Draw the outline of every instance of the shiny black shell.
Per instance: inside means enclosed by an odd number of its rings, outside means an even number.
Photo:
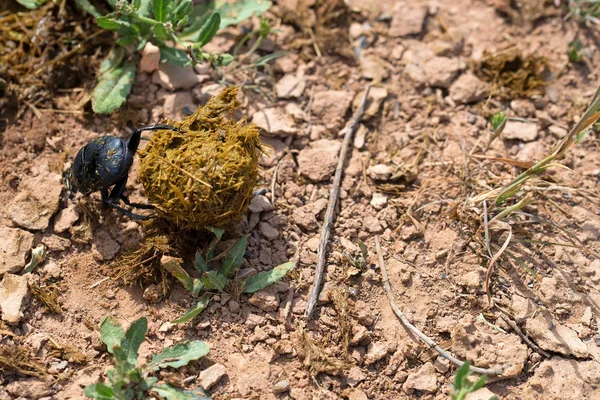
[[[129,169],[133,162],[133,154],[130,153],[127,147],[127,143],[120,138],[115,136],[103,136],[89,143],[80,149],[73,163],[71,181],[80,193],[87,194],[100,190],[108,188],[127,176]]]

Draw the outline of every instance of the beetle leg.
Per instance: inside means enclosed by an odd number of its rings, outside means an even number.
[[[169,125],[163,124],[158,124],[136,129],[127,142],[127,148],[131,154],[135,154],[139,145],[141,137],[141,133],[144,131],[167,130],[170,130],[179,132],[179,129]]]
[[[101,189],[101,196],[102,204],[103,208],[106,208],[110,206],[110,202],[109,198],[108,189]]]
[[[155,217],[153,216],[155,215],[142,215],[133,213],[130,211],[116,204],[112,199],[109,203],[109,205],[122,213],[127,216],[133,219],[140,220],[149,220]]]
[[[152,209],[156,208],[153,205],[149,204],[136,203],[130,202],[128,197],[123,194],[121,194],[120,199],[127,205],[135,208],[144,209]]]

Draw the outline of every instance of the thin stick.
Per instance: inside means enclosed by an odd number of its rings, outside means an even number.
[[[367,99],[370,89],[370,85],[368,85],[362,98],[360,105],[350,121],[345,128],[345,134],[336,169],[333,183],[330,194],[329,201],[322,228],[318,251],[318,259],[311,291],[307,305],[305,316],[310,319],[319,296],[325,270],[326,250],[330,235],[331,226],[333,225],[335,208],[338,199],[344,165],[353,134],[357,127],[365,111]]]
[[[388,276],[387,271],[381,250],[381,246],[379,237],[375,237],[376,245],[376,250],[378,255],[379,263],[383,278],[383,284],[393,311],[400,320],[404,327],[410,331],[429,346],[438,352],[443,357],[455,365],[461,367],[464,363],[464,362],[456,358],[444,350],[431,339],[409,322],[396,303]],[[487,369],[476,367],[471,367],[470,370],[476,373],[486,375],[499,375],[503,373],[505,368]]]
[[[488,302],[488,304],[485,309],[487,310],[492,307],[493,303],[491,296],[489,287],[494,265],[506,249],[508,246],[512,237],[512,232],[511,228],[508,232],[508,235],[503,245],[498,252],[494,255],[490,261],[488,268],[486,272],[485,283],[485,290]]]

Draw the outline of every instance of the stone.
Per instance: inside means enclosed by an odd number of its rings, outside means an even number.
[[[418,35],[422,33],[428,13],[427,7],[419,6],[406,6],[400,8],[394,12],[388,33],[388,36],[393,37],[404,37],[414,35]]]
[[[341,145],[338,141],[324,139],[310,143],[310,147],[301,150],[297,158],[299,166],[299,172],[312,181],[316,182],[329,180],[333,176],[337,163]]]
[[[508,120],[502,133],[502,137],[505,139],[518,140],[525,142],[529,142],[533,141],[537,139],[539,130],[537,124],[535,123],[524,122],[520,121]]]
[[[264,134],[277,137],[284,137],[296,134],[297,130],[294,120],[279,107],[270,107],[262,110],[254,114],[252,121],[257,126],[262,129]]]
[[[163,113],[166,118],[174,119],[178,119],[182,116],[183,110],[186,107],[193,111],[197,108],[191,93],[187,92],[177,92],[175,93],[169,93],[164,96]]]
[[[267,290],[262,290],[257,292],[250,297],[249,303],[257,307],[266,312],[270,312],[278,310],[279,305],[279,297],[278,295]]]
[[[435,393],[437,390],[437,377],[436,373],[435,368],[431,362],[428,362],[425,364],[415,372],[409,374],[404,384],[403,385],[403,389],[408,392],[416,390],[423,392],[430,393]]]
[[[285,75],[276,83],[275,88],[278,98],[283,99],[292,98],[296,98],[302,96],[306,86],[304,78],[299,78],[292,74]]]
[[[30,230],[43,230],[47,228],[51,218],[58,210],[60,198],[63,186],[61,183],[61,176],[54,173],[46,172],[34,177],[24,177],[19,185],[19,189],[13,201],[9,207],[8,212],[13,222],[20,226]]]
[[[466,104],[476,102],[485,98],[488,94],[488,87],[486,83],[481,80],[471,72],[468,72],[463,74],[450,86],[449,91],[450,96],[455,103],[460,104]]]
[[[32,249],[34,241],[34,235],[27,231],[16,228],[12,228],[0,226],[0,276],[6,273],[14,273],[19,272],[24,268],[27,255]]]
[[[182,67],[176,66],[170,63],[160,64],[159,69],[155,71],[152,77],[152,82],[161,86],[162,88],[173,91],[182,89],[187,90],[202,82],[206,78],[202,75],[197,75],[191,66]]]
[[[437,372],[441,373],[439,374],[444,374],[449,371],[450,367],[450,362],[446,359],[440,356],[439,355],[434,362],[434,366]]]
[[[14,381],[6,385],[6,391],[19,398],[34,399],[39,399],[45,396],[49,396],[51,392],[48,383],[38,379],[29,379],[23,380]]]
[[[176,325],[168,321],[164,323],[158,328],[158,332],[165,333],[166,333],[172,330],[175,326]]]
[[[389,78],[389,72],[387,66],[383,60],[376,55],[372,54],[361,55],[360,62],[360,66],[363,78],[372,80],[374,84],[375,83],[381,83],[385,79]]]
[[[367,173],[371,179],[383,181],[389,180],[392,174],[392,169],[388,165],[382,164],[377,164],[372,166],[367,169]]]
[[[373,216],[368,216],[363,218],[363,225],[367,232],[374,234],[379,234],[383,232],[383,228],[378,218]]]
[[[272,389],[274,393],[279,394],[285,393],[289,391],[290,389],[290,384],[289,380],[285,379],[287,380],[282,380],[278,382],[274,385]]]
[[[76,208],[75,204],[71,203],[65,208],[59,211],[56,216],[54,220],[54,233],[62,233],[68,230],[74,223],[78,221],[79,217],[79,213]]]
[[[160,60],[160,49],[156,46],[150,42],[147,42],[143,49],[138,72],[148,72],[150,73],[155,71],[159,68]]]
[[[105,230],[100,230],[95,233],[93,242],[92,247],[95,252],[95,256],[101,260],[107,261],[113,259],[118,253],[120,249],[120,244],[111,237],[109,232]]]
[[[18,324],[23,317],[23,312],[22,310],[24,303],[28,296],[28,287],[27,278],[24,276],[6,273],[0,283],[0,309],[2,312],[2,319],[12,326]]]
[[[380,110],[381,106],[388,95],[388,91],[384,88],[378,87],[371,87],[369,91],[369,95],[367,97],[367,102],[365,112],[363,116],[362,120],[367,120],[378,115]],[[356,95],[353,102],[353,107],[358,108],[362,99],[364,95],[364,91],[362,91]]]
[[[561,400],[564,399],[591,399],[598,398],[598,376],[600,376],[600,367],[596,360],[584,361],[576,361],[555,356],[549,359],[543,360],[535,370],[534,376],[528,378],[527,383],[522,398],[527,399]]]
[[[248,208],[249,211],[253,213],[258,213],[265,212],[273,210],[273,206],[267,197],[263,195],[255,195],[252,199]]]
[[[454,80],[457,78],[461,70],[465,68],[464,63],[457,58],[441,57],[436,56],[426,61],[423,65],[423,70],[427,82],[430,86],[434,87],[449,88]]]
[[[265,222],[260,222],[259,227],[261,235],[267,239],[268,240],[273,240],[278,238],[279,236],[279,231],[271,226],[269,223]]]
[[[592,327],[592,323],[593,313],[591,307],[587,306],[589,307],[586,307],[580,320],[583,325],[588,327]]]
[[[369,349],[365,357],[365,361],[369,366],[384,358],[387,354],[387,347],[384,343],[377,342],[370,345]]]
[[[579,338],[576,332],[570,328],[562,325],[552,317],[551,313],[546,310],[539,310],[536,314],[535,318],[530,318],[525,321],[525,331],[533,341],[542,349],[567,356],[573,356],[581,358],[585,358],[589,356],[589,351],[587,347]]]
[[[47,235],[42,238],[42,243],[51,251],[63,251],[69,248],[71,244],[71,240],[55,235]]]
[[[457,283],[467,289],[468,293],[477,293],[482,286],[483,275],[484,275],[482,270],[474,270],[462,275],[458,278]]]
[[[375,192],[374,194],[373,192],[372,198],[370,202],[371,206],[376,210],[380,210],[386,207],[387,205],[388,200],[388,196],[384,194],[379,192]]]
[[[489,400],[493,398],[497,395],[491,391],[487,388],[484,387],[474,392],[468,394],[465,398],[465,400]]]
[[[350,394],[348,398],[348,400],[368,400],[368,398],[366,394],[360,389],[354,389]]]
[[[208,390],[217,384],[220,379],[228,373],[225,366],[221,364],[215,364],[210,367],[202,371],[199,376],[199,384],[204,390]]]
[[[362,372],[362,370],[359,366],[355,366],[350,369],[350,370],[347,375],[346,380],[347,384],[351,386],[356,386],[366,379],[366,375]]]
[[[316,93],[311,109],[312,113],[318,118],[328,125],[340,125],[344,123],[344,117],[350,106],[355,93],[353,92],[330,90]]]
[[[362,343],[368,342],[370,339],[369,331],[363,325],[357,324],[352,327],[352,336],[350,342],[352,346],[360,345]]]

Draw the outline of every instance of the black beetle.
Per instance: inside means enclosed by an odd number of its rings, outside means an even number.
[[[70,172],[67,176],[66,182],[68,189],[72,192],[79,192],[86,195],[100,190],[103,207],[113,207],[129,217],[140,220],[146,220],[153,217],[135,214],[116,204],[121,200],[128,206],[144,209],[153,209],[151,205],[135,203],[131,203],[125,193],[128,174],[141,139],[142,131],[169,130],[180,131],[176,128],[168,125],[158,124],[136,129],[129,139],[125,140],[116,136],[104,136],[92,141],[80,149],[75,158]],[[112,185],[113,187],[109,195],[109,189]]]

